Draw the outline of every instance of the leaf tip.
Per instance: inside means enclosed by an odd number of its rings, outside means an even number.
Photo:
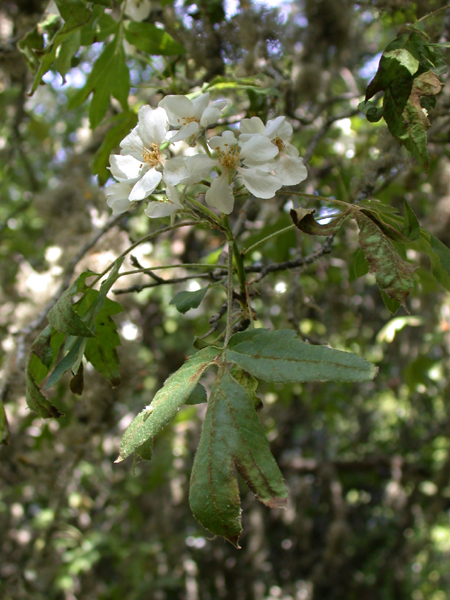
[[[117,459],[114,461],[114,465],[115,464],[122,462],[123,462],[124,459],[120,454]]]
[[[269,500],[269,501],[265,502],[265,505],[272,509],[278,508],[286,510],[287,508],[287,498],[278,497],[274,497]]]

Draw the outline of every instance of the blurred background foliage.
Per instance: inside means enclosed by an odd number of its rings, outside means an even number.
[[[260,281],[254,303],[262,327],[295,329],[304,340],[352,351],[379,365],[379,377],[364,385],[319,383],[290,386],[259,385],[264,407],[259,414],[291,493],[287,511],[268,510],[259,504],[242,482],[244,533],[241,552],[221,540],[211,540],[190,514],[187,499],[188,482],[205,407],[187,406],[157,439],[152,463],[113,465],[122,433],[135,415],[192,350],[193,337],[208,332],[208,320],[225,302],[223,290],[212,288],[199,308],[181,316],[169,302],[180,290],[196,290],[202,279],[115,296],[126,308],[119,318],[122,385],[114,389],[86,368],[86,390],[80,399],[69,392],[66,377],[56,387],[51,401],[66,415],[58,420],[40,420],[25,406],[23,356],[42,324],[47,303],[83,269],[101,270],[134,240],[157,227],[139,210],[111,221],[100,182],[106,181],[105,160],[121,138],[108,133],[123,118],[120,104],[113,99],[101,124],[92,132],[86,103],[69,110],[66,105],[84,84],[106,40],[82,47],[71,59],[65,82],[51,69],[32,97],[28,95],[33,79],[16,44],[43,19],[47,1],[2,0],[0,14],[0,388],[10,427],[9,444],[1,447],[0,532],[0,599],[5,600],[216,600],[446,600],[450,594],[450,414],[449,401],[450,297],[429,274],[427,257],[410,250],[407,257],[420,265],[415,291],[395,317],[388,312],[372,275],[362,275],[356,228],[348,225],[336,236],[330,253],[307,268],[270,273]],[[231,100],[224,123],[245,117],[287,115],[294,127],[294,140],[310,172],[301,191],[355,202],[369,197],[401,210],[405,197],[422,224],[449,246],[450,219],[449,92],[448,81],[429,117],[430,172],[425,173],[390,136],[384,123],[370,124],[356,108],[377,68],[380,54],[401,26],[446,4],[440,0],[287,0],[275,2],[205,0],[153,3],[146,23],[155,23],[186,49],[184,55],[150,57],[125,44],[132,85],[125,134],[140,103],[156,106],[163,93],[186,93],[214,80],[211,95]],[[183,229],[136,249],[135,256],[145,266],[218,259],[221,240],[205,231]],[[290,222],[288,211],[298,200],[281,194],[272,200],[246,203],[241,244],[247,247]],[[256,264],[266,265],[313,253],[323,240],[292,231],[261,246],[251,256]],[[449,11],[427,21],[426,30],[434,41],[450,41]],[[183,268],[159,272],[162,277],[184,276]],[[123,287],[149,283],[144,277],[121,282]],[[116,18],[122,7],[114,0],[106,12]],[[317,203],[302,203],[329,213]]]

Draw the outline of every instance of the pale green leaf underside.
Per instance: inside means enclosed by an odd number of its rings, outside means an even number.
[[[295,337],[295,332],[291,330],[272,331],[257,329],[233,335],[226,353],[226,360],[235,363],[255,377],[268,381],[283,383],[289,383],[303,381],[362,381],[373,379],[377,372],[377,368],[362,358],[351,353],[332,349],[328,347],[312,345],[302,342]]]
[[[214,361],[216,357],[220,354],[220,350],[214,347],[208,347],[198,352],[186,361],[181,368],[168,378],[163,387],[157,393],[152,401],[150,410],[146,408],[139,413],[128,427],[121,442],[118,462],[124,459],[150,438],[154,437],[174,416],[194,390],[202,374]]]
[[[219,372],[208,402],[208,407],[199,445],[193,467],[190,486],[190,503],[193,514],[204,527],[213,533],[223,537],[238,547],[238,541],[242,531],[240,499],[237,472],[241,475],[258,499],[269,507],[284,507],[286,503],[287,491],[280,471],[272,454],[264,431],[258,419],[252,400],[246,391],[231,375],[227,368],[223,368]]]

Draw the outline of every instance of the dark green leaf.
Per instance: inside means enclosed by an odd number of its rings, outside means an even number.
[[[374,378],[378,368],[352,353],[335,350],[325,346],[310,345],[297,339],[294,331],[288,330],[270,331],[262,329],[256,329],[236,334],[231,339],[225,355],[226,360],[237,364],[256,378],[274,382],[287,383],[305,381],[363,381]]]
[[[257,417],[254,406],[246,390],[232,377],[227,368],[222,368],[219,372],[211,393],[198,449],[195,458],[191,477],[189,497],[191,509],[195,517],[203,526],[214,534],[220,535],[239,548],[239,538],[242,531],[240,499],[237,472],[241,475],[258,499],[270,508],[285,507],[287,500],[287,491],[280,471],[270,451],[269,445],[263,429]]]
[[[76,395],[82,395],[84,388],[84,372],[83,363],[81,362],[79,366],[78,370],[71,380],[70,379],[69,387],[72,393]]]
[[[125,36],[128,42],[140,50],[149,55],[158,55],[171,56],[185,53],[185,48],[179,43],[175,41],[171,35],[161,29],[157,28],[154,24],[132,21],[128,21],[126,25]]]
[[[187,405],[194,405],[204,403],[207,401],[207,394],[205,389],[199,382],[190,395],[187,399],[185,403]]]
[[[399,309],[401,305],[398,301],[390,297],[382,290],[381,289],[382,298],[386,307],[391,313],[391,314],[395,315]]]
[[[68,335],[88,337],[93,337],[94,335],[85,322],[83,322],[79,316],[74,310],[72,305],[71,298],[77,291],[77,282],[74,282],[62,295],[56,304],[49,312],[47,316],[48,321],[55,329]]]
[[[384,107],[378,108],[372,101],[364,101],[358,104],[358,108],[366,117],[369,122],[378,122],[382,118],[384,111]]]
[[[365,257],[364,253],[359,247],[353,256],[353,262],[350,267],[350,281],[354,281],[360,277],[366,275],[370,271],[370,267],[368,262]]]
[[[72,64],[72,60],[79,49],[81,42],[80,32],[78,29],[76,32],[63,41],[59,49],[58,55],[56,59],[56,68],[62,77],[65,84],[65,76],[71,68]]]
[[[74,372],[78,371],[85,349],[88,338],[80,337],[75,338],[75,342],[69,351],[64,357],[56,366],[48,378],[44,387],[45,391],[57,383],[66,372],[70,369]]]
[[[114,388],[120,384],[120,364],[116,349],[120,344],[120,340],[116,326],[111,316],[123,310],[122,306],[116,302],[106,298],[104,305],[98,313],[94,324],[95,338],[90,338],[87,342],[85,350],[85,357],[103,377],[110,381]]]
[[[128,95],[130,86],[129,75],[125,54],[119,35],[113,41],[106,45],[101,55],[96,61],[84,87],[71,98],[68,105],[69,109],[77,107],[85,101],[89,95],[93,93],[89,110],[90,125],[93,129],[98,126],[105,115],[109,106],[111,96],[117,99],[125,111],[128,109]]]
[[[61,15],[65,22],[63,26],[59,29],[43,50],[39,52],[40,64],[35,77],[30,94],[31,95],[35,92],[44,75],[49,71],[55,60],[58,49],[65,39],[71,36],[89,22],[92,16],[92,13],[81,0],[55,0]]]
[[[403,198],[404,217],[403,234],[413,241],[418,240],[420,233],[420,226],[414,213],[407,201]]]
[[[210,286],[205,287],[193,292],[185,291],[179,293],[168,303],[171,305],[175,305],[178,311],[183,314],[192,309],[198,308]]]
[[[9,426],[5,410],[3,403],[0,400],[0,444],[9,445],[9,439],[10,435]]]
[[[377,92],[384,91],[383,108],[383,116],[392,135],[412,153],[421,165],[428,169],[428,157],[426,131],[431,124],[422,109],[425,98],[433,98],[441,91],[442,85],[438,77],[442,72],[444,62],[442,52],[429,46],[429,38],[423,33],[413,28],[409,28],[388,46],[382,56],[377,73],[367,88],[365,102],[362,108],[369,120],[375,120],[380,116],[380,112],[374,112],[368,102]]]
[[[196,353],[185,362],[181,368],[167,379],[164,385],[155,396],[150,406],[143,409],[135,418],[129,426],[122,439],[120,447],[120,455],[116,462],[122,461],[150,438],[154,437],[174,416],[194,390],[204,371],[213,364],[220,354],[220,349],[213,347],[208,347]]]
[[[37,383],[42,373],[42,364],[38,357],[30,351],[27,361],[26,370],[26,399],[28,407],[40,416],[44,418],[58,418],[63,414],[45,398],[41,392]]]
[[[370,270],[375,276],[378,284],[387,295],[403,305],[408,295],[414,287],[413,273],[418,267],[403,260],[391,241],[385,234],[372,217],[359,210],[355,215],[359,229],[359,243],[370,266]]]

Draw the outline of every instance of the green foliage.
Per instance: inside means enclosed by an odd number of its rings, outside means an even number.
[[[214,534],[220,535],[239,548],[239,538],[242,533],[240,500],[237,473],[239,473],[259,500],[269,507],[285,507],[287,502],[287,491],[280,471],[271,453],[264,431],[257,418],[253,402],[244,387],[231,376],[229,369],[225,366],[220,368],[211,393],[198,449],[196,454],[191,477],[189,499],[193,514],[203,526]]]
[[[194,391],[204,371],[216,362],[216,359],[220,353],[219,348],[209,347],[198,352],[185,362],[179,370],[168,378],[163,387],[155,396],[151,404],[139,413],[126,430],[120,445],[120,454],[117,462],[121,462],[149,439],[154,437],[173,417]]]
[[[177,309],[180,313],[184,314],[188,311],[199,307],[210,286],[205,287],[200,289],[192,292],[186,291],[181,292],[176,295],[169,303],[171,305],[175,305]]]
[[[69,384],[73,393],[80,395],[84,390],[82,359],[84,355],[99,373],[111,382],[113,386],[120,382],[119,361],[115,347],[121,343],[111,316],[121,312],[122,308],[119,304],[108,299],[106,295],[117,279],[123,259],[118,259],[114,264],[110,274],[97,291],[86,287],[86,279],[95,275],[89,271],[82,273],[77,279],[63,294],[47,316],[49,324],[33,343],[28,357],[26,369],[27,401],[29,407],[43,417],[58,417],[62,414],[45,398],[38,385],[48,376],[44,390],[53,387],[70,368],[74,376]],[[64,357],[56,364],[58,352],[63,343]],[[71,299],[77,293],[83,293],[82,298],[73,305]]]
[[[129,73],[121,37],[117,34],[113,40],[106,45],[102,53],[95,63],[84,87],[77,92],[70,100],[68,108],[72,109],[81,105],[92,92],[92,97],[89,108],[89,120],[93,129],[99,125],[106,113],[112,96],[119,101],[124,111],[128,111],[128,95],[130,86]]]
[[[128,42],[146,54],[151,55],[173,56],[185,53],[185,49],[181,44],[174,40],[172,36],[163,30],[150,23],[146,23],[130,21],[125,25],[125,36]]]
[[[426,131],[431,125],[423,109],[432,107],[435,103],[435,96],[442,90],[442,84],[438,77],[446,72],[446,62],[442,50],[432,43],[425,33],[411,26],[400,33],[396,40],[390,43],[383,53],[377,73],[367,88],[365,100],[360,106],[369,121],[374,122],[384,118],[392,135],[411,153],[427,171],[429,166]],[[383,108],[378,110],[369,100],[380,91],[384,91]]]
[[[260,329],[256,329],[236,334],[231,338],[229,346],[225,354],[227,360],[234,363],[255,377],[267,381],[286,383],[305,381],[362,381],[374,378],[377,371],[376,367],[363,359],[350,353],[336,350],[323,346],[317,346],[308,344],[296,339],[294,331],[288,330],[271,331]]]

